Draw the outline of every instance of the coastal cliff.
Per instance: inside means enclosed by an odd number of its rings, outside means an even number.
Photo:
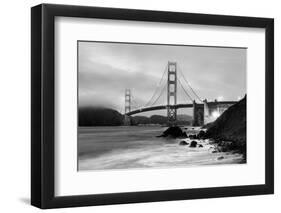
[[[217,120],[210,124],[206,132],[205,137],[214,139],[216,144],[221,147],[222,151],[235,151],[239,152],[243,154],[244,158],[246,158],[246,94],[245,97],[236,104],[227,109]]]
[[[211,124],[209,126],[206,133],[207,137],[209,137],[220,140],[224,140],[231,141],[239,143],[246,143],[246,96],[236,104],[230,107],[215,121]]]
[[[202,143],[206,140],[214,146],[213,154],[214,153],[228,152],[235,153],[239,153],[243,155],[243,160],[240,162],[245,162],[246,158],[246,95],[242,100],[230,107],[216,120],[212,123],[205,125],[206,131],[198,129],[196,134],[188,134],[184,128],[178,126],[170,127],[164,131],[162,135],[158,136],[159,137],[188,138],[184,140],[186,141],[181,141],[180,145],[188,144],[187,140],[196,140],[197,144],[198,142]]]

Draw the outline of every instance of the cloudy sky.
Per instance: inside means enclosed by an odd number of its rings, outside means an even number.
[[[211,100],[217,99],[222,100],[236,100],[240,97],[244,96],[246,92],[246,54],[247,50],[242,48],[225,48],[211,47],[158,45],[115,43],[91,42],[84,42],[78,42],[78,66],[79,88],[79,107],[90,106],[104,106],[124,111],[124,96],[125,88],[130,88],[136,105],[143,105],[148,102],[157,87],[160,93],[161,87],[165,84],[167,75],[165,75],[161,85],[158,85],[169,60],[177,62],[178,70],[178,77],[180,70],[192,87],[201,98]],[[178,103],[185,103],[189,101],[180,85],[178,85]],[[167,95],[166,90],[156,103],[162,104],[166,103]],[[180,80],[188,92],[192,95],[185,82],[181,76]]]

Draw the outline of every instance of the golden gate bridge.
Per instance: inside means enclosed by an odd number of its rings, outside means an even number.
[[[130,125],[131,121],[130,116],[140,113],[157,110],[167,110],[167,125],[172,126],[177,124],[177,110],[181,108],[193,108],[193,119],[192,126],[201,126],[214,120],[228,108],[234,104],[238,101],[218,101],[208,102],[207,99],[202,100],[192,87],[185,77],[182,71],[176,62],[171,62],[169,61],[166,66],[163,73],[159,83],[155,90],[153,94],[147,103],[141,106],[135,99],[132,94],[132,90],[129,88],[125,89],[125,102],[124,125]],[[178,92],[181,88],[185,97],[185,103],[178,103]],[[165,94],[167,98],[165,104],[160,104],[159,101],[160,97],[165,96]]]

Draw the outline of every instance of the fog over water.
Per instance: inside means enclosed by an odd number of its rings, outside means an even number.
[[[160,80],[168,61],[173,61],[177,62],[179,68],[194,89],[202,99],[206,98],[210,100],[218,99],[221,100],[236,100],[240,97],[244,96],[246,92],[246,54],[247,50],[242,48],[226,48],[183,46],[151,45],[117,43],[88,42],[78,42],[78,53],[79,99],[79,106],[105,106],[121,111],[124,107],[124,92],[125,88],[131,88],[135,100],[141,105],[146,103],[152,95]],[[178,103],[182,103],[186,102],[183,92],[179,90],[178,99]],[[166,103],[166,96],[165,95],[158,101]]]

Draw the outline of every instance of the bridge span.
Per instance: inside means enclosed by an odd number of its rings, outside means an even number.
[[[176,109],[185,108],[192,108],[194,107],[194,103],[192,104],[185,104],[169,105],[171,106],[165,105],[161,105],[155,106],[145,107],[135,110],[131,111],[127,113],[125,114],[129,116],[130,116],[141,113],[150,111],[163,110],[167,109],[168,107]],[[217,102],[219,101],[215,101],[213,102],[207,102],[208,105],[213,105],[211,106],[218,105],[232,105],[238,102],[234,101],[223,101]],[[197,103],[195,102],[196,105],[200,107],[204,107],[204,103]]]
[[[160,105],[158,106],[146,107],[131,111],[126,114],[129,116],[130,116],[140,113],[151,111],[160,110],[164,110],[168,108],[168,105]],[[193,106],[193,104],[176,104],[178,105],[170,106],[170,107],[175,109],[184,108],[192,108]]]
[[[205,124],[213,121],[217,116],[221,114],[228,108],[232,105],[238,102],[236,101],[220,101],[208,102],[205,99],[203,103],[196,103],[195,101],[191,104],[189,103],[185,104],[167,105],[161,105],[155,106],[145,107],[131,111],[125,114],[128,116],[132,116],[140,113],[159,110],[167,110],[168,108],[169,107],[173,109],[189,108],[193,108],[193,125],[196,126],[204,125]]]
[[[132,103],[134,100],[131,93],[130,89],[125,89],[125,102],[124,125],[130,125],[130,116],[140,113],[145,112],[159,110],[167,110],[167,124],[171,126],[172,125],[176,125],[177,121],[177,109],[184,108],[193,108],[193,126],[201,126],[205,124],[213,121],[220,115],[228,108],[238,101],[218,101],[208,102],[206,99],[202,100],[190,85],[178,67],[176,62],[168,62],[167,66],[160,81],[159,85],[160,85],[166,72],[167,74],[167,80],[162,89],[158,85],[152,97],[144,107],[137,107],[137,109],[132,109]],[[182,88],[187,98],[189,103],[183,104],[177,103],[177,94],[179,88]],[[154,104],[158,101],[162,94],[166,91],[167,99],[167,104]],[[184,81],[193,95],[194,98],[190,97],[193,96],[187,91],[183,85],[182,81]],[[157,96],[158,91],[161,93]],[[179,84],[181,87],[177,88]],[[181,79],[179,78],[181,73]],[[195,99],[198,101],[196,103]]]

